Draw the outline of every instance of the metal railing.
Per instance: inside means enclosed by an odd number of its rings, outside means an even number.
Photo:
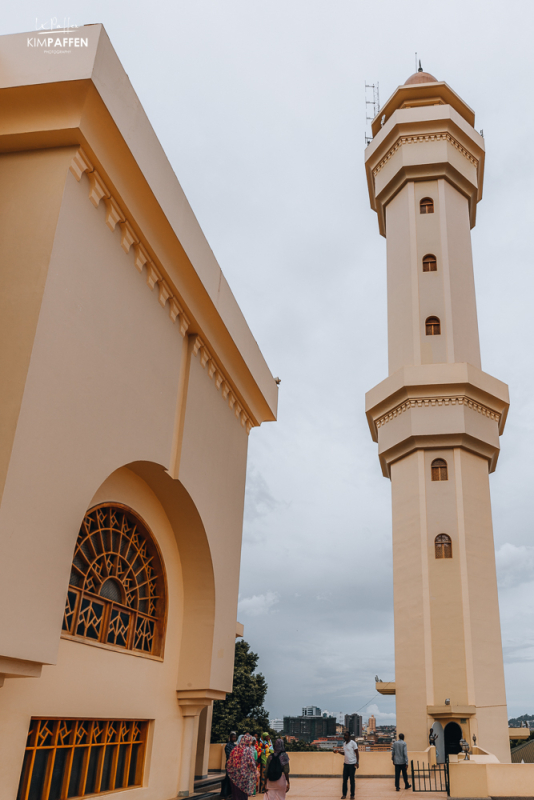
[[[412,759],[411,766],[412,788],[414,792],[442,792],[446,791],[448,796],[450,795],[449,772],[449,766],[448,762],[431,766],[427,764],[420,765],[419,760],[416,767]]]

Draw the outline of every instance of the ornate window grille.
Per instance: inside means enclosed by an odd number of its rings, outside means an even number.
[[[440,335],[441,332],[440,327],[440,322],[439,318],[435,317],[430,317],[425,320],[426,335]]]
[[[432,481],[448,481],[448,469],[447,462],[443,459],[436,459],[432,462],[431,469],[431,475]]]
[[[64,800],[68,798],[77,798],[142,785],[148,721],[134,721],[71,719],[32,719],[30,723],[17,800]]]
[[[431,254],[426,254],[422,261],[423,267],[423,272],[437,271],[437,260],[435,255]]]
[[[452,558],[452,542],[450,536],[446,534],[438,534],[435,539],[435,558]]]
[[[63,626],[64,634],[120,649],[158,656],[162,654],[166,605],[165,579],[163,565],[156,543],[144,523],[131,509],[115,504],[103,504],[92,509],[85,516],[77,539],[67,597]]]
[[[420,214],[427,214],[434,213],[434,204],[433,199],[427,197],[420,200]]]

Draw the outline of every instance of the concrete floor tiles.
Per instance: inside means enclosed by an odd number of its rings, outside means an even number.
[[[341,777],[339,778],[297,778],[291,779],[291,787],[286,800],[314,800],[318,798],[341,798]],[[386,800],[391,797],[413,796],[412,790],[402,789],[396,793],[393,778],[359,778],[356,782],[356,800]],[[418,798],[447,798],[446,793],[418,793]]]

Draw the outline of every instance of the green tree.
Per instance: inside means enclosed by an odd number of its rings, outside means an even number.
[[[307,742],[303,740],[292,740],[288,741],[286,737],[282,737],[284,738],[285,748],[286,752],[298,752],[317,751],[320,749],[318,747]]]
[[[259,659],[258,655],[252,652],[248,643],[244,641],[238,641],[235,646],[235,656],[233,686],[233,691],[229,693],[224,701],[214,701],[211,737],[213,743],[227,741],[230,732],[235,731],[240,734],[248,731],[253,734],[268,731],[271,735],[275,733],[268,728],[269,716],[268,712],[263,706],[268,687],[264,676],[260,673],[254,675]]]

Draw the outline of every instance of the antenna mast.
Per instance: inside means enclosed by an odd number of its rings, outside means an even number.
[[[379,84],[378,82],[371,84],[365,83],[365,97],[366,119],[366,124],[365,139],[366,147],[372,140],[372,132],[368,134],[368,127],[367,123],[371,122],[378,114],[380,109],[379,94]]]

